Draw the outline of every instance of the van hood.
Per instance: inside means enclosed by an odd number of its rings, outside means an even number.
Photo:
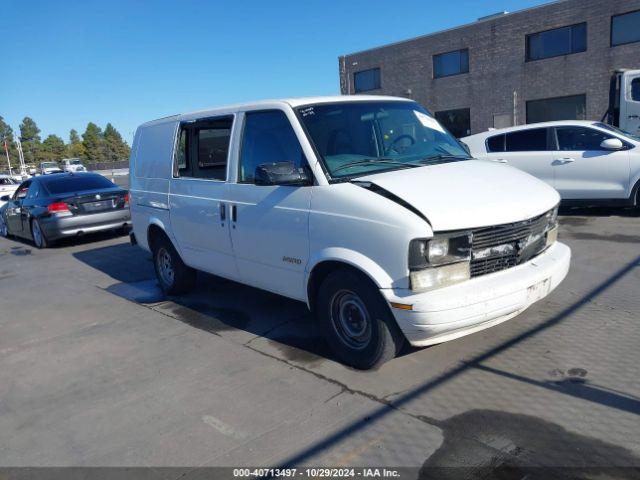
[[[434,231],[444,231],[474,228],[510,223],[525,220],[539,215],[551,209],[559,203],[561,197],[551,186],[524,172],[505,165],[483,160],[467,160],[374,174],[358,178],[357,182],[370,182],[398,197],[423,214],[428,220]]]

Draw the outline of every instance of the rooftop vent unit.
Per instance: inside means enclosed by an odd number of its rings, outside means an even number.
[[[485,16],[478,18],[478,21],[483,21],[498,18],[506,15],[510,12],[506,11],[502,11],[496,13]]]

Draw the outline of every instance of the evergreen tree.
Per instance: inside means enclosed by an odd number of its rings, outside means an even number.
[[[40,130],[37,126],[34,120],[29,117],[25,117],[19,127],[20,129],[20,139],[26,163],[36,163],[40,157],[40,149],[41,145]]]
[[[56,161],[60,160],[64,157],[66,149],[63,139],[58,136],[52,134],[47,137],[42,143],[42,157],[46,160],[52,160]]]
[[[104,135],[104,140],[105,140],[107,156],[106,161],[116,161],[128,159],[130,150],[127,144],[123,140],[119,132],[109,123],[105,126]]]
[[[85,150],[85,158],[90,162],[96,162],[105,161],[105,143],[102,131],[97,125],[92,122],[89,122],[82,136],[83,140],[82,142]]]
[[[86,159],[86,152],[83,144],[78,134],[78,133],[75,129],[71,129],[69,136],[69,143],[66,148],[66,156],[69,158],[75,158]]]

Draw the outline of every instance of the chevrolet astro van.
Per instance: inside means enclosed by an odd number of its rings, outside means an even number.
[[[515,168],[471,158],[461,144],[422,106],[407,99],[376,96],[355,96],[278,100],[232,106],[167,117],[144,124],[136,130],[130,162],[131,186],[132,241],[151,252],[160,287],[171,296],[191,290],[198,269],[306,303],[317,319],[330,347],[342,362],[360,369],[372,368],[396,356],[406,340],[415,347],[436,344],[482,330],[512,318],[554,290],[569,272],[570,248],[557,241],[559,193],[545,183]]]

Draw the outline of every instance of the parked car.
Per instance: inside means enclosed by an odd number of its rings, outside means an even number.
[[[18,187],[19,183],[13,177],[8,175],[0,174],[0,197],[8,195],[12,195]],[[0,200],[0,208],[6,202]]]
[[[128,229],[130,225],[130,217],[128,192],[100,175],[91,173],[78,173],[41,176],[30,179],[22,183],[11,197],[5,196],[0,199],[6,202],[0,209],[0,236],[13,235],[31,240],[37,248],[45,248],[60,238],[81,235],[87,233],[115,229]]]
[[[559,121],[532,124],[485,132],[460,139],[469,147],[473,156],[511,165],[527,172],[546,182],[559,192],[565,204],[602,204],[626,206],[640,206],[640,138],[603,123],[586,121]]]
[[[61,164],[63,172],[83,172],[87,171],[85,166],[82,163],[80,159],[76,158],[69,159],[64,159],[60,161],[60,166]]]
[[[51,162],[41,162],[39,165],[39,172],[41,175],[45,175],[55,173],[60,173],[64,170],[62,170],[57,162],[49,161]]]
[[[552,187],[517,169],[471,159],[460,143],[447,132],[428,111],[413,101],[392,97],[356,96],[269,101],[174,116],[146,123],[136,130],[131,160],[132,241],[151,252],[159,283],[167,294],[179,294],[192,289],[197,269],[305,302],[314,313],[329,344],[340,360],[359,369],[371,368],[396,355],[406,339],[414,346],[435,344],[469,334],[510,319],[555,289],[568,272],[571,249],[556,240],[558,194]]]

